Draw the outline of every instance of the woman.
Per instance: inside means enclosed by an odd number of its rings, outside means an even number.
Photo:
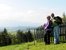
[[[45,45],[46,44],[50,44],[50,34],[52,30],[52,24],[51,17],[49,15],[47,18],[47,22],[48,23],[44,24],[44,28],[46,32],[44,36]]]

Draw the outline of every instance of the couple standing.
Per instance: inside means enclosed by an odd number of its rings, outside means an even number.
[[[48,23],[44,24],[44,28],[46,32],[44,36],[45,45],[46,44],[50,44],[50,34],[52,33],[54,37],[54,44],[58,44],[59,43],[59,39],[60,29],[59,25],[62,24],[62,19],[58,16],[55,17],[54,13],[52,13],[50,18],[50,16],[47,17],[47,22]],[[52,16],[52,21],[51,19]]]

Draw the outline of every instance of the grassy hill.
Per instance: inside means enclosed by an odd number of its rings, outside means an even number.
[[[66,43],[63,43],[55,45],[54,44],[46,45],[45,44],[41,42],[37,43],[36,42],[35,46],[33,42],[30,43],[20,44],[7,46],[1,47],[0,46],[0,50],[66,50]]]

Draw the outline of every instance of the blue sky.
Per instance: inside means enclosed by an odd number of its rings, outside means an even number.
[[[0,0],[0,26],[5,27],[9,27],[22,26],[39,26],[45,23],[46,21],[46,17],[52,13],[53,12],[54,12],[56,16],[58,16],[56,15],[62,16],[63,12],[66,12],[66,5],[65,7],[66,3],[65,4],[66,0]]]

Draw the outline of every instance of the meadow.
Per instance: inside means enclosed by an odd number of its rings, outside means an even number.
[[[20,44],[12,45],[0,47],[0,50],[66,50],[66,43],[61,43],[56,45],[56,44],[45,45],[44,42],[39,42],[35,43],[35,44],[34,46],[34,42],[28,42],[30,43],[26,43]]]

